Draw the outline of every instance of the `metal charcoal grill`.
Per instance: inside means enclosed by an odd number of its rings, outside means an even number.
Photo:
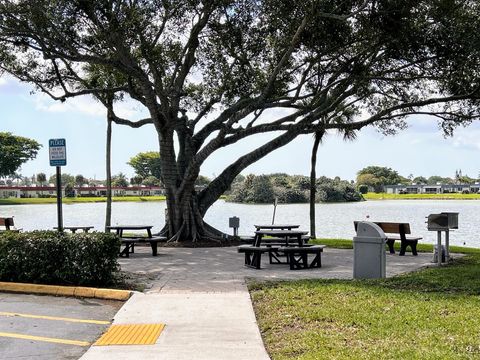
[[[430,214],[427,218],[427,229],[430,231],[437,231],[437,259],[439,266],[442,261],[442,248],[441,244],[442,232],[445,232],[445,260],[449,260],[449,233],[451,229],[458,229],[458,212],[443,212],[439,214]]]

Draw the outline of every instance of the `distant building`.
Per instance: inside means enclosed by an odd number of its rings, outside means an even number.
[[[0,198],[31,198],[52,197],[56,197],[56,187],[52,186],[0,186]],[[130,187],[112,187],[112,196],[157,196],[165,194],[165,189],[158,186],[132,186]],[[107,186],[91,186],[87,187],[73,187],[75,197],[104,197],[107,193]],[[62,190],[62,196],[65,196],[64,187]]]
[[[403,184],[395,185],[385,185],[385,192],[391,194],[432,194],[455,193],[480,193],[480,186],[479,182],[474,184],[441,184],[431,185],[421,184],[401,185]]]

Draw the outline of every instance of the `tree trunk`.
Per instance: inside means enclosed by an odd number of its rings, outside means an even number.
[[[112,192],[111,183],[112,180],[111,175],[111,147],[112,125],[112,118],[111,109],[108,109],[107,118],[107,126],[106,149],[106,180],[107,190],[106,194],[107,198],[106,204],[105,227],[105,231],[107,231],[107,227],[111,225],[112,196]]]
[[[310,187],[310,203],[309,201],[310,209],[310,234],[311,238],[316,238],[315,213],[315,208],[316,186],[316,165],[318,148],[324,134],[324,131],[319,131],[315,133],[314,143],[312,148],[311,159]]]

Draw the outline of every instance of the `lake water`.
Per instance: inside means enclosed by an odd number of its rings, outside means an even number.
[[[480,201],[470,200],[459,201],[451,200],[385,200],[353,203],[323,204],[316,204],[316,217],[317,237],[330,238],[350,238],[354,237],[353,220],[366,220],[368,215],[371,221],[410,222],[412,234],[422,236],[427,243],[436,243],[436,232],[427,231],[425,221],[428,214],[450,211],[459,213],[459,229],[450,233],[451,245],[464,245],[472,247],[480,247],[478,232],[480,225]],[[272,223],[273,205],[252,205],[232,203],[219,200],[209,210],[205,219],[210,225],[229,233],[233,232],[228,227],[228,218],[232,216],[240,217],[240,225],[239,234],[244,235],[253,235],[254,225],[260,223]],[[165,222],[165,202],[117,202],[112,204],[112,224],[145,224],[154,225],[154,231],[159,231]],[[16,226],[25,230],[44,229],[52,229],[56,224],[56,204],[44,205],[0,205],[0,217],[14,216]],[[63,205],[64,225],[94,225],[97,231],[103,229],[106,203],[86,203]],[[282,204],[277,206],[275,223],[300,223],[302,228],[309,231],[309,204]]]

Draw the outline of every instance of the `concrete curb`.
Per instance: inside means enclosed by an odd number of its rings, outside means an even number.
[[[0,292],[13,292],[18,293],[39,294],[59,296],[79,297],[103,299],[124,301],[128,300],[133,293],[132,291],[125,290],[107,289],[83,287],[55,286],[57,285],[45,285],[22,283],[0,282]]]

